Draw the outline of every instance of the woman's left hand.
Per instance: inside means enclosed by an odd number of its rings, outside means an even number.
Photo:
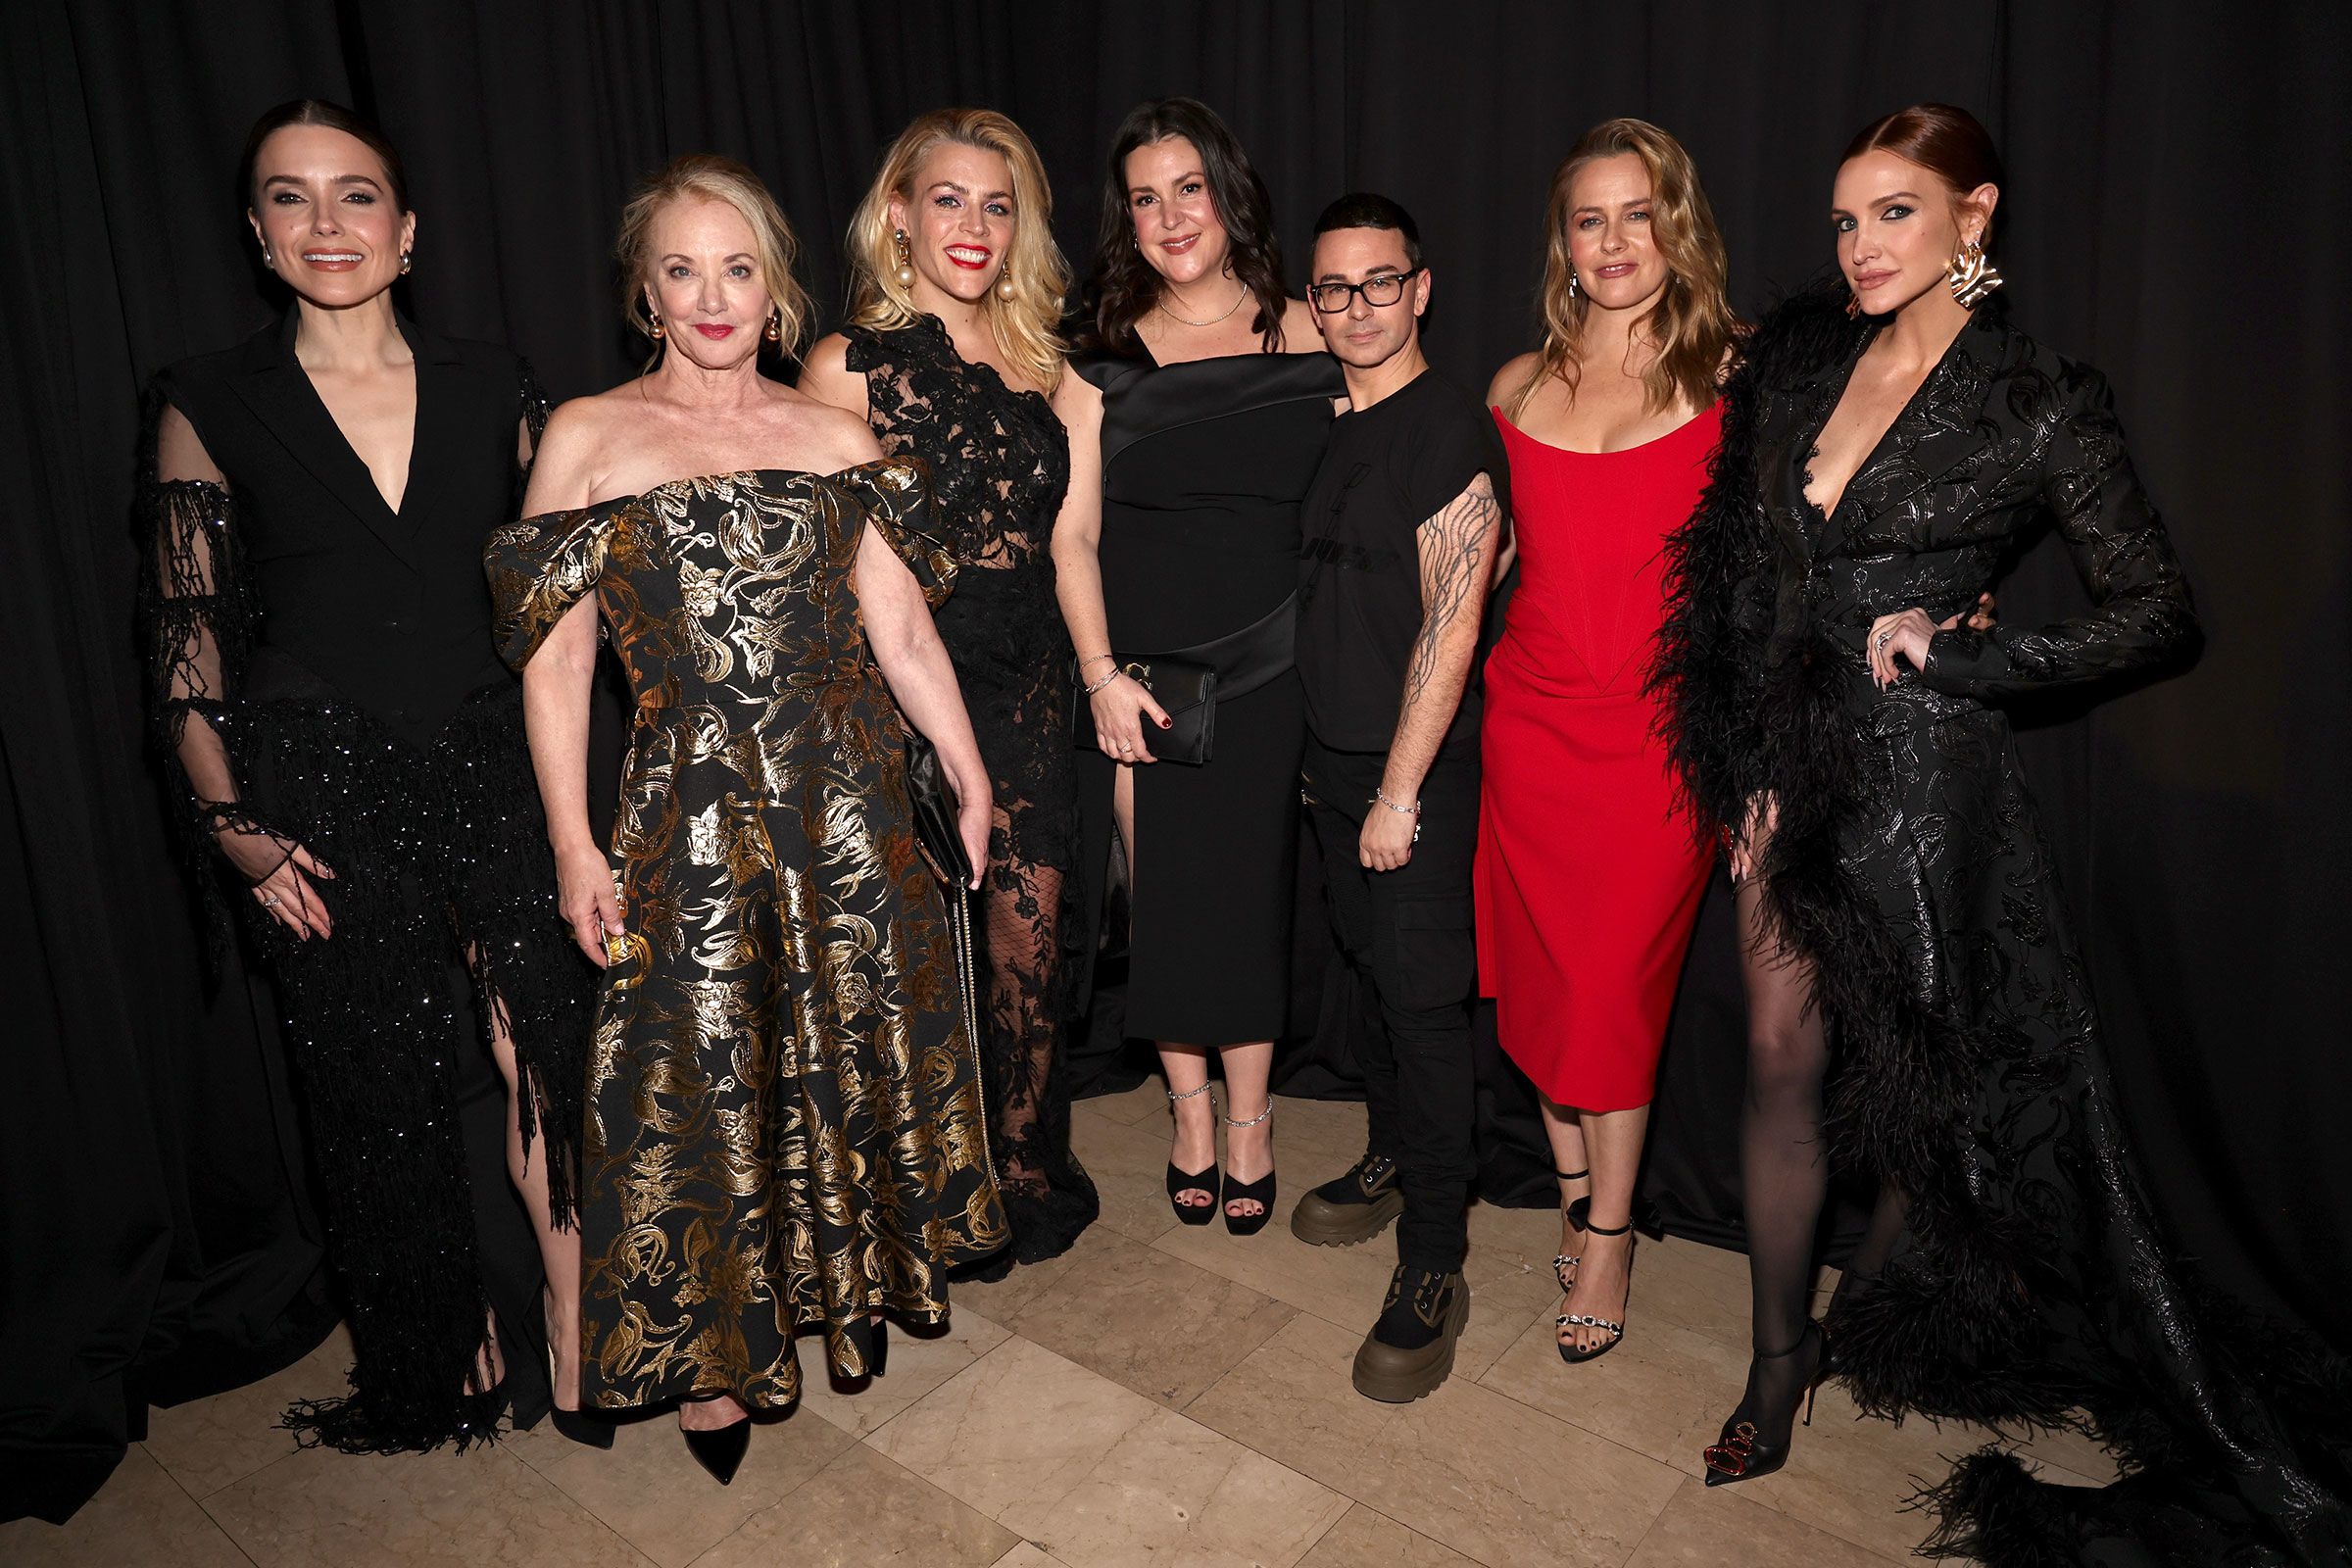
[[[990,837],[994,811],[993,801],[986,785],[976,792],[958,797],[957,831],[973,870],[968,886],[972,890],[979,890],[988,861]]]
[[[1871,624],[1866,650],[1874,684],[1882,691],[1895,684],[1901,672],[1894,661],[1898,655],[1907,660],[1914,670],[1924,670],[1932,639],[1936,631],[1955,629],[1962,621],[1958,613],[1940,623],[1932,622],[1924,610],[1916,607],[1899,612],[1879,617]]]

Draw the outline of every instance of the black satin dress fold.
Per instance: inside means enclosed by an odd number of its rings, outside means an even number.
[[[2165,1243],[2137,1180],[2106,1065],[2089,978],[2001,702],[2024,692],[2176,666],[2198,646],[2198,624],[2179,560],[2134,472],[2104,378],[1982,311],[1960,334],[1826,517],[1805,495],[1812,448],[1877,326],[1844,318],[1842,287],[1800,295],[1764,322],[1726,397],[1725,436],[1701,507],[1672,544],[1669,611],[1656,670],[1674,755],[1704,831],[1739,820],[1750,796],[1770,791],[1780,814],[1759,867],[1770,923],[1812,964],[1833,1056],[1828,1124],[1833,1161],[1895,1186],[1907,1201],[1907,1229],[1881,1276],[1841,1295],[1828,1325],[1845,1382],[1869,1413],[1958,1418],[2012,1430],[2080,1427],[2111,1446],[2130,1478],[2102,1490],[2044,1485],[1997,1447],[1970,1456],[1927,1495],[1940,1523],[1930,1548],[2006,1564],[2319,1564],[2344,1560],[2346,1454],[2342,1369],[2296,1357],[2272,1332],[2208,1303],[2212,1287]],[[2095,608],[2052,625],[1938,632],[1924,669],[1877,690],[1862,652],[1873,619],[1918,605],[1938,621],[1973,605],[2008,555],[2053,525],[2073,555]]]

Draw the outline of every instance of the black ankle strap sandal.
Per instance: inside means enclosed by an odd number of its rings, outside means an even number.
[[[1574,1272],[1581,1260],[1581,1255],[1563,1253],[1554,1256],[1552,1263],[1556,1279],[1564,1295],[1573,1287]],[[1555,1178],[1562,1182],[1588,1179],[1591,1174],[1589,1168],[1575,1172],[1554,1171]],[[1562,1204],[1563,1217],[1569,1216],[1572,1202],[1565,1200]]]
[[[1555,1329],[1578,1327],[1599,1328],[1608,1332],[1609,1338],[1590,1349],[1580,1350],[1565,1343],[1557,1346],[1563,1362],[1578,1364],[1594,1359],[1612,1349],[1623,1340],[1626,1331],[1622,1323],[1588,1314],[1563,1314],[1555,1317]],[[1636,1228],[1630,1216],[1624,1225],[1612,1228],[1587,1222],[1583,1227],[1589,1236],[1618,1237],[1630,1234]],[[1629,1253],[1627,1290],[1630,1300],[1631,1257]]]

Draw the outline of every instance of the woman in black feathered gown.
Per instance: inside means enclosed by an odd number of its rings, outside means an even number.
[[[2109,1445],[2127,1478],[2101,1490],[2047,1486],[1997,1447],[1968,1457],[1927,1496],[1939,1521],[1926,1550],[2003,1564],[2307,1564],[2344,1561],[2345,1382],[2339,1365],[2284,1349],[2277,1333],[2208,1307],[2156,1230],[2124,1143],[2084,967],[2000,703],[2020,693],[2175,665],[2195,653],[2198,625],[2179,561],[2132,467],[2103,377],[2035,344],[1984,302],[1999,279],[1983,258],[1999,177],[1988,137],[1966,112],[1928,105],[1878,122],[1849,147],[1836,188],[1841,279],[1789,300],[1762,323],[1726,394],[1723,442],[1701,507],[1672,545],[1669,612],[1654,676],[1668,700],[1667,734],[1696,813],[1728,834],[1746,954],[1752,1046],[1742,1146],[1757,1350],[1741,1401],[1705,1456],[1711,1486],[1777,1469],[1810,1386],[1837,1374],[1870,1414],[1963,1419],[2014,1431],[2076,1426]],[[2041,628],[1971,630],[1957,619],[2047,518],[2066,542],[2096,608]],[[1827,1164],[1868,1172],[1887,1195],[1823,1326],[1805,1312]]]

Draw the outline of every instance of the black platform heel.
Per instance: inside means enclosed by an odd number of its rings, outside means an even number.
[[[1171,1206],[1179,1220],[1186,1225],[1203,1226],[1209,1223],[1218,1205],[1213,1197],[1210,1202],[1195,1205],[1179,1201],[1179,1194],[1190,1190],[1213,1194],[1217,1190],[1205,1180],[1219,1169],[1212,1158],[1211,1166],[1196,1172],[1184,1172],[1171,1159],[1166,1168],[1166,1188]],[[1173,1102],[1207,1093],[1212,1086],[1205,1083],[1197,1089],[1182,1093],[1167,1091],[1167,1098]],[[1211,1107],[1213,1113],[1215,1103],[1212,1099]]]
[[[1258,1233],[1272,1216],[1277,1191],[1276,1172],[1270,1168],[1264,1177],[1250,1183],[1236,1182],[1228,1172],[1221,1172],[1221,1188],[1218,1207],[1225,1212],[1225,1225],[1230,1234],[1247,1237]],[[1222,1118],[1228,1128],[1247,1128],[1263,1124],[1272,1114],[1273,1102],[1269,1091],[1267,1106],[1257,1117],[1241,1120],[1228,1117]],[[1254,1215],[1235,1216],[1229,1206],[1242,1200],[1259,1203],[1259,1211]]]
[[[1792,1446],[1792,1439],[1775,1443],[1764,1439],[1755,1421],[1736,1410],[1721,1432],[1717,1443],[1701,1451],[1706,1468],[1705,1485],[1711,1488],[1770,1475],[1785,1465]],[[1757,1361],[1780,1360],[1799,1353],[1810,1340],[1819,1344],[1817,1366],[1800,1387],[1802,1424],[1809,1427],[1817,1389],[1837,1370],[1828,1334],[1817,1321],[1809,1320],[1796,1345],[1781,1352],[1756,1354]]]
[[[747,1414],[744,1419],[716,1429],[681,1429],[686,1446],[697,1463],[722,1486],[730,1485],[748,1451],[752,1423]]]

